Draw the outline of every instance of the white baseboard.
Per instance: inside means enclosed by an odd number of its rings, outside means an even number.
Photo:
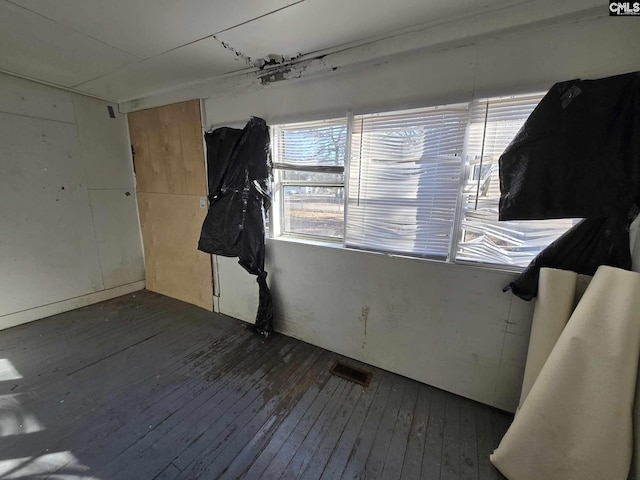
[[[5,329],[64,312],[113,298],[144,289],[145,287],[145,280],[136,282],[112,288],[73,298],[18,312],[0,316],[0,330]]]

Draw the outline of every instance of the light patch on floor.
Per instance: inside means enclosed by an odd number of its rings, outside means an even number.
[[[23,378],[21,374],[17,371],[13,365],[9,360],[5,358],[0,358],[0,381],[5,381],[19,379]]]

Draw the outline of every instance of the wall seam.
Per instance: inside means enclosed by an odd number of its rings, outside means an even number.
[[[76,103],[72,96],[71,100],[74,116],[76,133],[78,138],[78,143],[81,150],[81,154],[80,163],[82,167],[82,175],[85,186],[86,195],[90,213],[93,234],[94,246],[97,259],[102,287],[100,291],[105,291],[105,285],[102,260],[98,246],[98,239],[95,224],[93,208],[91,200],[90,189],[88,188],[88,184],[85,163],[85,158],[86,149],[78,127],[77,113],[76,110]]]

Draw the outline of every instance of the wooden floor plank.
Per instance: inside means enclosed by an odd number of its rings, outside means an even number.
[[[282,441],[277,438],[282,438],[286,432],[293,428],[307,409],[311,402],[317,395],[318,390],[328,381],[330,366],[333,362],[332,355],[325,351],[301,382],[297,383],[294,389],[289,389],[280,409],[270,415],[257,431],[242,447],[235,457],[229,463],[224,472],[220,472],[219,479],[241,478],[262,452],[273,444],[278,444]]]
[[[355,387],[355,393],[349,396],[347,400],[342,406],[338,414],[333,420],[325,435],[319,448],[314,454],[301,478],[308,480],[318,479],[325,475],[332,475],[331,468],[340,469],[335,475],[336,479],[346,464],[349,449],[344,447],[345,443],[350,446],[361,426],[361,422],[371,402],[373,395],[369,392],[376,392],[382,371],[372,372],[372,380],[367,387]],[[355,365],[366,370],[366,365]],[[351,439],[348,438],[351,432]]]
[[[321,352],[315,349],[309,353],[309,349],[301,350],[302,360],[298,361],[292,357],[287,368],[283,368],[268,379],[270,386],[264,391],[262,395],[258,396],[245,408],[238,406],[238,413],[235,417],[231,418],[234,412],[226,417],[220,428],[224,427],[223,432],[218,432],[214,429],[208,432],[211,438],[202,437],[198,442],[204,442],[206,446],[197,457],[189,463],[189,468],[185,468],[182,477],[187,478],[218,478],[239,452],[242,448],[268,419],[278,407],[284,410],[289,408],[301,396],[301,389],[307,386],[300,383],[313,364],[321,357]],[[294,385],[297,387],[282,392],[278,387],[283,383]],[[193,443],[189,450],[195,450]]]
[[[370,453],[365,466],[365,478],[378,479],[382,477],[382,473],[398,418],[407,384],[402,377],[395,377],[395,384],[392,388],[385,410],[376,433]]]
[[[3,330],[0,336],[0,350],[14,354],[35,349],[48,344],[58,344],[62,338],[73,339],[78,339],[93,335],[105,334],[100,330],[96,330],[95,325],[100,324],[108,318],[118,321],[132,316],[139,317],[138,309],[148,310],[158,303],[168,302],[171,306],[171,299],[151,292],[134,293],[49,317]],[[73,331],[73,335],[68,334]]]
[[[68,367],[53,368],[58,371],[47,376],[38,374],[36,380],[24,381],[25,387],[16,389],[14,393],[20,393],[24,395],[23,405],[31,406],[45,399],[49,400],[56,397],[62,399],[72,387],[76,389],[82,389],[83,382],[91,384],[95,381],[96,375],[115,372],[114,370],[108,371],[109,368],[117,368],[117,362],[130,355],[158,342],[163,343],[164,349],[168,346],[166,340],[161,337],[164,332],[156,327],[156,331],[148,329],[141,332],[143,337],[131,335],[131,338],[122,337],[120,341],[112,345],[109,349],[105,350],[96,347],[96,355],[92,357],[84,357],[80,355],[75,359],[76,363]],[[169,337],[171,342],[177,342],[184,341],[185,335]],[[128,374],[137,374],[128,367],[123,373]],[[71,399],[65,398],[66,407]],[[55,365],[56,360],[52,359],[50,364]]]
[[[474,410],[474,404],[469,400],[465,399],[461,399],[460,420],[460,480],[478,480],[479,476],[478,469],[478,453],[476,429]]]
[[[347,392],[346,399],[338,405],[335,414],[325,426],[320,443],[313,453],[308,454],[308,461],[302,475],[298,475],[298,478],[311,479],[318,479],[322,474],[328,461],[332,454],[341,435],[364,391],[362,387],[358,385],[353,385]],[[301,454],[305,455],[304,450]]]
[[[135,417],[104,439],[91,445],[91,449],[83,455],[102,465],[108,460],[119,462],[118,455],[133,455],[127,450],[134,450],[134,457],[147,449],[150,443],[168,436],[175,426],[188,421],[193,421],[202,405],[211,400],[216,393],[233,379],[238,378],[246,378],[243,368],[250,368],[251,361],[256,361],[256,353],[247,355],[240,363],[235,356],[231,356],[217,366],[222,370],[226,370],[228,374],[212,383],[200,380],[202,388],[195,389],[189,388],[188,383],[175,401],[170,406],[171,410],[166,414],[165,418],[151,427],[145,435],[141,434],[148,426],[145,418],[140,419]],[[159,409],[164,410],[167,403],[163,401],[156,403],[152,412],[154,416]],[[249,338],[256,339],[254,335]],[[119,463],[127,463],[123,461]]]
[[[180,474],[180,470],[172,464],[167,465],[157,476],[153,477],[153,480],[172,480],[176,478]]]
[[[250,470],[247,476],[249,478],[279,478],[299,448],[300,444],[303,442],[317,420],[327,408],[331,398],[343,391],[345,386],[345,382],[337,377],[332,377],[327,383],[311,405],[292,433],[280,447],[268,465],[263,471],[262,476],[257,476]]]
[[[282,472],[280,478],[288,479],[291,478],[300,478],[307,465],[319,447],[323,436],[330,423],[335,416],[354,388],[354,384],[341,379],[337,394],[331,397],[322,413],[316,420],[286,467]]]
[[[85,363],[85,356],[89,361],[102,354],[103,350],[109,351],[115,345],[120,346],[124,336],[128,339],[138,336],[143,339],[145,335],[144,327],[151,327],[152,331],[157,331],[158,323],[171,323],[176,312],[187,311],[189,306],[181,302],[176,305],[166,298],[159,298],[149,305],[139,297],[136,306],[143,308],[132,311],[116,311],[111,314],[105,314],[102,310],[87,318],[81,317],[69,328],[53,334],[47,332],[40,327],[40,321],[32,322],[38,341],[24,344],[17,340],[12,348],[3,349],[4,354],[11,356],[12,361],[19,365],[27,379],[39,375],[39,385],[48,374],[61,372],[69,362],[74,366]],[[46,366],[52,366],[55,372],[48,372]],[[50,323],[50,319],[44,319],[44,323]]]
[[[379,387],[372,405],[367,413],[367,416],[358,436],[355,441],[350,451],[349,458],[340,478],[347,479],[352,479],[360,477],[362,472],[365,470],[371,449],[388,401],[393,388],[397,385],[397,379],[390,375],[383,384]]]
[[[246,414],[242,420],[233,426],[241,431],[224,444],[224,448],[219,448],[210,452],[217,458],[216,462],[211,462],[209,467],[202,474],[202,478],[217,478],[228,468],[226,468],[250,440],[254,437],[257,432],[270,423],[268,419],[276,419],[275,415],[276,409],[287,411],[300,399],[303,393],[309,385],[309,378],[305,381],[304,377],[309,371],[310,363],[316,363],[325,364],[325,356],[319,355],[311,355],[308,362],[304,364],[286,381],[295,386],[287,391],[279,392],[275,395],[271,394],[263,399],[266,403],[256,413],[255,408],[249,410],[248,422]]]
[[[440,476],[441,480],[458,480],[460,473],[460,413],[461,405],[460,398],[454,395],[447,395],[445,401],[445,413],[443,433],[441,472]]]
[[[62,381],[53,389],[45,389],[36,396],[24,399],[21,403],[21,407],[26,411],[37,410],[41,412],[39,416],[40,421],[54,426],[49,429],[50,438],[40,446],[43,452],[48,448],[56,448],[60,445],[70,447],[65,441],[74,433],[81,432],[86,428],[86,424],[96,421],[95,414],[103,411],[101,407],[111,403],[123,391],[118,386],[124,389],[136,384],[140,378],[144,378],[145,365],[139,361],[136,368],[126,370],[118,375],[112,382],[95,384],[97,379],[107,374],[112,367],[106,366],[102,375],[88,376],[82,383],[75,380]],[[22,448],[25,443],[32,452],[36,444],[30,441],[26,441],[19,437],[13,441],[10,453],[19,456],[15,449]],[[153,360],[147,359],[146,367],[150,367],[155,371],[158,362],[157,358]],[[168,362],[173,365],[175,357],[169,356]],[[158,347],[171,345],[171,342],[165,341]],[[56,408],[51,408],[51,401],[53,397]],[[55,438],[55,443],[51,444],[51,438]],[[177,337],[183,340],[190,337]],[[93,387],[86,389],[87,384]],[[143,358],[148,355],[142,354]]]
[[[478,472],[479,480],[496,480],[500,478],[498,473],[491,463],[489,457],[498,444],[493,440],[492,423],[492,414],[494,413],[489,407],[477,405],[473,405],[477,408],[474,409],[477,453],[478,457]]]
[[[386,480],[395,480],[400,478],[402,471],[405,454],[408,442],[419,390],[419,386],[418,382],[408,382],[405,391],[391,439],[387,455],[381,477]]]
[[[210,384],[188,377],[185,370],[198,371],[199,356],[194,358],[190,355],[191,361],[172,371],[162,371],[152,377],[151,382],[158,382],[158,376],[170,379],[170,383],[143,384],[116,399],[105,413],[94,419],[89,419],[97,432],[84,430],[73,434],[76,445],[75,449],[81,452],[90,451],[86,454],[91,456],[93,448],[98,454],[115,452],[109,446],[115,448],[135,442],[152,432],[167,418],[174,416],[181,407],[187,410],[188,401],[196,397],[203,389],[194,387]],[[209,346],[216,349],[223,360],[225,348],[216,348],[216,341]],[[236,364],[236,358],[229,358],[228,363]],[[165,369],[171,369],[174,365],[167,365]],[[232,350],[233,346],[229,344],[227,349]],[[61,448],[69,447],[65,443]],[[230,336],[232,340],[238,337]],[[223,362],[218,366],[224,366]],[[86,421],[79,426],[85,425]]]
[[[442,453],[443,443],[443,432],[444,426],[446,393],[438,390],[434,390],[431,397],[431,402],[425,442],[421,473],[422,480],[439,480],[441,477]]]
[[[266,362],[255,358],[249,372],[238,371],[228,377],[229,383],[221,382],[213,387],[215,394],[211,396],[211,392],[205,392],[205,398],[197,398],[191,406],[194,410],[181,408],[176,415],[168,417],[166,421],[161,423],[160,428],[153,430],[150,434],[143,437],[108,465],[104,472],[99,472],[108,478],[115,477],[126,478],[129,470],[147,464],[155,464],[156,452],[159,452],[178,467],[174,460],[207,431],[207,428],[240,399],[244,397],[261,378],[271,369],[276,367],[278,358],[287,353],[294,346],[284,338],[278,336],[273,339],[274,346],[278,348],[277,354]]]
[[[349,459],[352,447],[355,443],[371,406],[376,396],[379,387],[382,381],[389,376],[388,372],[376,369],[374,369],[371,383],[365,390],[348,423],[344,429],[340,438],[336,445],[328,462],[325,466],[321,479],[326,480],[336,479],[340,477]]]
[[[242,468],[243,477],[259,479],[263,477],[264,472],[274,460],[295,430],[299,434],[305,429],[305,423],[310,423],[316,411],[323,405],[324,398],[332,393],[337,386],[337,380],[329,375],[328,369],[321,372],[315,382],[290,412],[284,413],[284,419],[272,436],[269,441],[252,463]],[[328,385],[330,379],[334,380],[333,386]],[[331,358],[329,365],[334,362]]]
[[[10,478],[37,478],[154,479],[158,480],[295,478],[328,480],[344,478],[503,480],[488,459],[505,432],[513,416],[275,333],[267,342],[243,327],[243,323],[157,294],[142,291],[0,332],[0,350],[24,378],[0,382],[4,410],[0,443],[0,465],[11,465]],[[329,374],[329,366],[339,359],[374,372],[372,383],[365,388]]]
[[[431,394],[432,388],[421,384],[416,402],[411,428],[409,434],[408,443],[403,463],[401,479],[406,480],[419,479],[421,472],[425,441],[429,416],[429,412],[431,400]]]
[[[512,416],[504,412],[498,411],[494,409],[490,409],[491,413],[490,417],[491,421],[492,443],[494,446],[492,451],[497,447],[508,429],[512,421]],[[496,468],[496,477],[500,480],[507,480]]]
[[[213,442],[218,446],[220,442],[225,440],[232,422],[246,412],[251,413],[253,408],[258,408],[258,404],[262,402],[269,384],[271,375],[278,384],[287,380],[306,352],[301,345],[294,345],[289,352],[284,352],[283,359],[290,358],[288,365],[284,366],[281,361],[275,362],[266,369],[263,375],[255,383],[247,384],[250,388],[242,391],[242,395],[238,395],[234,401],[218,407],[213,416],[208,416],[206,420],[215,420],[209,424],[198,437],[184,444],[184,449],[172,462],[183,471],[194,462],[198,464],[188,470],[199,472],[205,465],[197,460],[202,460],[201,455],[207,451],[207,447]],[[170,447],[175,448],[175,444]]]

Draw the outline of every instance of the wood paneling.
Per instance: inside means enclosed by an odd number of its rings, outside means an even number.
[[[211,263],[210,256],[196,250],[202,224],[206,215],[206,208],[202,207],[201,199],[206,195],[206,178],[199,101],[194,100],[128,114],[131,141],[134,149],[139,209],[145,256],[147,289],[212,310],[213,294]]]
[[[135,152],[135,163],[138,192],[149,193],[163,193],[201,195],[206,195],[206,177],[204,165],[204,155],[199,104],[198,99],[128,114],[131,141]]]
[[[191,195],[181,195],[138,193],[138,200],[145,255],[147,289],[211,310],[213,309],[213,295],[210,256],[197,250],[197,244],[202,224],[206,215],[206,209],[200,207],[200,197]]]
[[[0,392],[8,403],[0,443],[0,473],[12,478],[73,477],[80,471],[85,478],[129,480],[148,479],[277,479],[328,480],[361,478],[450,480],[498,480],[504,478],[490,465],[489,454],[497,446],[511,419],[511,415],[276,333],[267,342],[243,327],[242,322],[148,292],[137,293],[2,332],[0,346],[3,356],[22,377],[0,383]],[[330,367],[338,359],[374,373],[367,389],[330,374]]]

